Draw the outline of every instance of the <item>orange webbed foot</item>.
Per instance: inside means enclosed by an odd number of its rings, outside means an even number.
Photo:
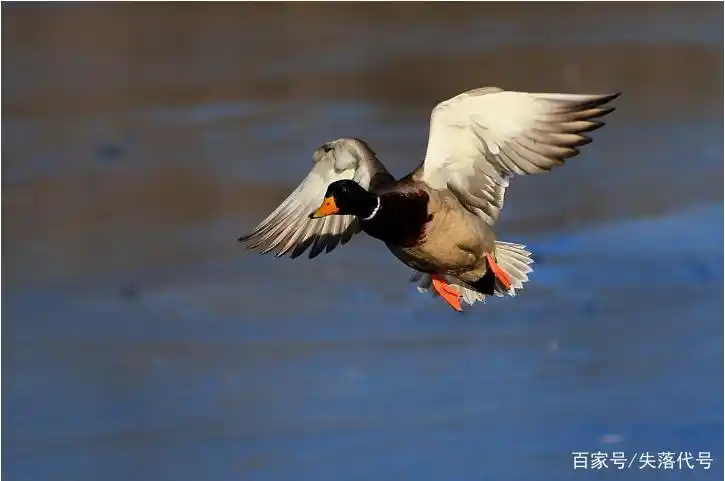
[[[444,281],[438,278],[438,276],[434,274],[432,277],[432,286],[445,302],[455,310],[459,312],[463,311],[460,300],[461,300],[461,296],[456,289]]]
[[[489,266],[494,275],[505,288],[507,290],[511,290],[511,281],[508,275],[495,261],[492,254],[486,254],[486,258]]]

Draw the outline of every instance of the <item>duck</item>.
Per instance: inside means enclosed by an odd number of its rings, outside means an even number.
[[[621,92],[606,94],[532,93],[491,87],[482,87],[464,92],[437,104],[431,112],[427,147],[424,159],[410,173],[399,179],[390,174],[366,141],[351,136],[324,143],[313,152],[311,170],[301,182],[265,219],[239,239],[248,249],[295,258],[308,251],[311,259],[345,245],[360,232],[382,241],[395,258],[413,270],[410,279],[420,292],[430,292],[458,312],[463,312],[462,304],[485,303],[487,296],[515,296],[529,279],[534,259],[527,245],[499,240],[494,229],[504,204],[504,197],[511,178],[546,173],[578,154],[592,139],[585,134],[604,126],[602,118],[616,109],[610,104]]]

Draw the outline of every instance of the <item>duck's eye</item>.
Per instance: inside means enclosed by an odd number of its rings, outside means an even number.
[[[329,145],[328,144],[324,144],[322,147],[323,151],[326,153],[330,152],[330,151],[334,149]]]

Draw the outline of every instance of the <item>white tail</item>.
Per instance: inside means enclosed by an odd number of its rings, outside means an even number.
[[[532,253],[526,249],[525,245],[496,241],[495,259],[497,264],[507,273],[512,283],[510,291],[505,291],[498,281],[495,285],[494,294],[498,297],[502,297],[506,294],[516,296],[516,290],[522,290],[524,282],[528,282],[528,274],[534,269],[529,265],[534,262],[531,257]],[[477,301],[485,302],[486,295],[481,293],[454,277],[446,275],[442,278],[447,283],[457,287],[462,296],[462,300],[471,306]],[[409,281],[417,283],[417,290],[422,293],[429,291],[435,296],[439,294],[432,288],[432,276],[415,270]]]

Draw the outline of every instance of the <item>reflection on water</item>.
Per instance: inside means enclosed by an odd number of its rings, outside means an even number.
[[[239,479],[581,479],[572,469],[571,451],[713,451],[716,461],[709,473],[696,467],[693,477],[722,477],[722,109],[722,8],[713,5],[595,4],[289,4],[216,4],[12,5],[3,9],[3,129],[4,474],[13,479],[124,480]],[[394,173],[404,175],[424,154],[430,109],[443,99],[481,84],[536,91],[625,92],[585,153],[554,174],[514,181],[500,222],[501,236],[531,245],[538,259],[532,281],[517,299],[494,300],[459,317],[406,284],[408,272],[375,241],[361,237],[322,259],[277,260],[245,252],[235,241],[287,194],[309,169],[312,152],[321,142],[343,136],[364,137]],[[637,472],[643,480],[668,477],[661,471]]]

